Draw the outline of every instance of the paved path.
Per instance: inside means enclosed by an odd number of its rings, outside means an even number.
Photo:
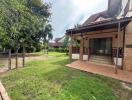
[[[1,74],[8,71],[8,67],[4,67],[0,68],[0,74]]]
[[[115,74],[115,69],[111,67],[97,65],[86,62],[80,61],[76,61],[72,63],[67,65],[69,67],[81,70],[83,71],[92,73],[97,74],[103,75],[109,77],[122,81],[129,83],[132,83],[132,72],[128,71],[120,70],[118,70],[118,74]]]
[[[11,100],[6,91],[4,87],[0,81],[0,100]]]

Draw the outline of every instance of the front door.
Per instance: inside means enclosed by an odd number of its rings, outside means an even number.
[[[90,53],[93,55],[106,55],[111,56],[112,52],[111,53],[112,49],[112,38],[93,38],[95,39],[90,39]]]

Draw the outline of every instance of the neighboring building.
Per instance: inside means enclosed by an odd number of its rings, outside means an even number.
[[[57,38],[53,41],[55,42],[50,42],[49,45],[50,48],[61,48],[63,45],[63,41],[64,43],[65,36],[64,36],[60,38]]]
[[[108,8],[107,10],[93,15],[84,22],[81,27],[76,28],[67,30],[66,33],[67,31],[66,35],[70,36],[72,40],[77,41],[75,40],[80,41],[80,48],[76,48],[75,46],[70,46],[70,58],[73,59],[77,59],[90,61],[94,63],[101,63],[115,65],[124,70],[127,70],[132,71],[132,0],[109,0],[108,4]]]

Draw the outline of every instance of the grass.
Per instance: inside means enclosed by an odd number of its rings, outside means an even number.
[[[1,67],[4,65],[0,64],[0,68]]]
[[[26,67],[8,72],[1,76],[1,79],[8,92],[10,97],[14,100],[117,100],[119,96],[116,96],[116,93],[120,86],[119,82],[110,78],[107,78],[102,76],[85,73],[77,70],[66,67],[65,66],[68,62],[68,58],[65,54],[52,52],[53,53],[49,53],[49,56],[54,56],[45,61],[34,61],[27,63]]]

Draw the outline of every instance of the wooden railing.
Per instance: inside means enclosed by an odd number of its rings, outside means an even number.
[[[72,47],[72,53],[75,54],[79,54],[80,52],[80,48],[76,47]]]
[[[72,47],[72,53],[75,54],[79,54],[80,52],[80,48],[78,47]],[[83,50],[83,54],[88,55],[88,51],[89,49],[84,47]]]

